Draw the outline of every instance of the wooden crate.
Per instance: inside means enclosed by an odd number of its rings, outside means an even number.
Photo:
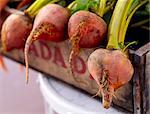
[[[37,41],[32,45],[30,49],[29,62],[30,66],[38,71],[39,71],[49,76],[52,76],[63,81],[81,89],[86,91],[91,94],[95,94],[98,90],[98,87],[94,80],[91,77],[87,69],[87,67],[86,63],[88,56],[95,50],[93,49],[82,49],[80,54],[74,61],[74,70],[75,76],[73,77],[69,68],[68,60],[70,52],[70,45],[67,39],[66,41],[59,43],[55,43],[44,41]],[[114,98],[113,101],[114,106],[116,106],[126,110],[127,111],[133,113],[142,114],[148,110],[149,109],[148,105],[149,101],[147,101],[147,97],[149,97],[149,93],[150,93],[148,90],[149,86],[148,87],[149,81],[148,83],[149,77],[149,72],[148,68],[150,67],[149,64],[149,59],[150,55],[148,52],[150,49],[150,43],[147,44],[136,51],[134,51],[130,50],[130,54],[135,70],[133,81],[132,79],[129,83],[122,87],[117,90],[116,93],[117,99]],[[5,56],[10,58],[16,61],[24,64],[24,56],[23,49],[19,49],[21,50],[14,50],[8,53],[3,53]]]
[[[30,51],[30,55],[29,59],[30,67],[47,75],[48,76],[52,76],[63,81],[81,89],[86,91],[91,94],[95,94],[98,90],[98,88],[95,82],[91,77],[87,69],[87,67],[86,63],[88,56],[95,50],[93,49],[82,49],[80,55],[75,59],[74,64],[75,70],[74,68],[75,76],[76,77],[73,77],[69,69],[68,58],[69,58],[70,50],[70,45],[67,40],[64,42],[59,43],[55,43],[44,41],[37,41],[31,46]],[[137,50],[136,51],[130,50],[130,58],[132,61],[135,70],[133,78],[130,82],[117,90],[116,93],[117,99],[113,98],[113,106],[120,108],[132,113],[139,114],[149,114],[150,112],[149,108],[150,108],[150,72],[150,43],[147,43],[147,44],[143,46]],[[2,53],[3,55],[20,63],[24,64],[24,56],[23,49],[19,49],[21,50],[14,50],[8,53]],[[134,33],[133,38],[135,35]]]
[[[145,45],[136,51],[131,51],[132,61],[134,65],[134,68],[135,72],[133,78],[133,99],[134,113],[137,114],[149,114],[150,112],[149,107],[150,109],[150,41],[149,43]]]

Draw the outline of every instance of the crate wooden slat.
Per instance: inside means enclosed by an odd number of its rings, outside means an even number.
[[[146,61],[145,76],[145,90],[143,96],[144,94],[143,98],[143,101],[145,101],[143,107],[143,112],[147,114],[150,114],[150,50],[146,55]]]
[[[94,94],[98,91],[98,87],[94,80],[92,79],[91,78],[89,73],[87,69],[86,63],[87,59],[90,54],[90,53],[94,51],[94,49],[82,49],[82,50],[79,56],[75,60],[75,65],[74,63],[75,69],[74,71],[75,75],[74,77],[73,77],[69,69],[68,58],[69,58],[70,50],[70,46],[68,42],[68,40],[64,41],[66,42],[58,43],[47,42],[41,41],[37,41],[32,45],[30,49],[29,64],[35,69],[39,71],[41,71],[51,76],[53,76],[68,83],[84,90],[92,94]],[[116,92],[117,99],[113,99],[113,103],[118,106],[123,108],[126,110],[133,112],[132,91],[132,83],[129,83],[124,86],[118,89]],[[23,50],[13,50],[12,52],[8,53],[4,53],[4,55],[15,60],[19,62],[24,63],[24,55]],[[129,99],[130,97],[130,101]]]
[[[150,66],[149,63],[150,65],[150,42],[148,43],[139,49],[133,52],[131,52],[132,56],[132,61],[134,65],[134,68],[135,72],[134,70],[133,83],[133,97],[134,113],[137,114],[148,114],[149,109],[149,105],[150,101],[149,102],[150,91],[149,87],[150,81],[150,70],[148,70]]]

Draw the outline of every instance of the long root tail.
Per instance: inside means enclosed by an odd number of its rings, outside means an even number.
[[[79,44],[82,34],[81,35],[82,31],[83,29],[84,31],[84,27],[86,23],[86,22],[83,21],[81,22],[80,23],[77,27],[76,26],[75,33],[70,39],[71,45],[72,43],[71,53],[69,57],[69,66],[72,74],[75,80],[78,82],[75,76],[74,77],[73,68],[73,60],[75,57],[76,56],[79,54],[80,50]]]
[[[101,90],[102,96],[103,107],[107,109],[109,108],[112,101],[113,96],[115,96],[114,93],[114,89],[111,85],[111,83],[109,79],[109,74],[108,70],[107,70],[103,68],[102,71],[102,77],[100,81],[100,85],[102,86],[102,92]]]
[[[107,109],[109,108],[112,101],[112,99],[114,91],[113,87],[110,86],[106,91],[105,89],[102,95],[103,100],[102,98],[103,106],[103,107]]]
[[[26,83],[28,83],[29,77],[29,67],[28,60],[28,56],[30,45],[31,45],[33,41],[32,36],[33,38],[32,32],[31,32],[26,42],[25,47],[24,53],[26,54],[24,54],[25,58],[26,72]]]
[[[99,94],[103,92],[102,87],[103,86],[99,85],[99,88],[96,94],[92,96],[92,98],[97,97],[95,96],[101,95]]]
[[[77,81],[75,77],[74,77],[73,66],[73,60],[75,57],[76,56],[79,54],[79,49],[80,51],[79,44],[80,38],[78,37],[72,37],[70,40],[70,41],[72,44],[71,53],[69,57],[69,65],[71,72],[75,80]]]
[[[27,39],[25,46],[25,51],[24,49],[25,57],[26,71],[26,83],[28,83],[29,77],[29,67],[28,60],[28,56],[30,45],[31,45],[33,41],[37,40],[42,33],[46,33],[47,34],[52,35],[50,31],[55,28],[54,27],[52,24],[44,23],[40,25],[36,28],[37,29],[32,30],[28,38]]]
[[[105,86],[101,84],[99,85],[99,89],[97,93],[96,94],[92,96],[92,98],[98,96],[101,92],[102,98],[102,103],[104,108],[108,109],[109,108],[112,101],[112,97],[116,97],[114,93],[114,88],[109,85],[108,86],[108,82],[106,86],[105,84]],[[106,87],[107,85],[107,89]]]

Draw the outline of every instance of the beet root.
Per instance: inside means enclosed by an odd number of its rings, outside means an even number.
[[[28,54],[29,48],[33,41],[36,40],[40,39],[45,40],[56,42],[58,42],[62,41],[66,39],[67,27],[68,20],[69,18],[69,14],[68,10],[59,5],[55,4],[49,4],[45,6],[39,11],[39,12],[36,17],[34,23],[33,28],[26,42],[25,47],[25,53],[26,71],[26,80],[28,83]]]
[[[89,56],[88,61],[88,69],[90,73],[98,85],[103,98],[103,105],[105,108],[109,108],[112,100],[112,96],[114,95],[114,90],[118,89],[120,87],[125,84],[129,81],[131,80],[133,73],[134,72],[133,67],[130,61],[124,53],[118,50],[96,49],[98,50],[95,51]]]
[[[80,41],[79,42],[79,47],[82,48],[91,48],[99,46],[99,45],[103,39],[107,31],[107,26],[104,20],[100,17],[95,14],[88,11],[78,11],[77,13],[73,14],[69,20],[68,25],[68,33],[69,37],[73,42],[75,38],[76,40],[76,37],[79,37]]]
[[[107,25],[103,19],[95,14],[88,11],[78,11],[77,13],[73,14],[69,20],[68,25],[68,34],[70,39],[71,45],[72,43],[71,53],[69,58],[69,62],[72,72],[72,59],[79,54],[79,49],[82,48],[93,48],[99,46],[102,41],[104,38],[106,34],[107,30]]]
[[[5,51],[11,51],[12,49],[16,49],[23,48],[25,44],[25,42],[28,36],[29,35],[32,28],[32,24],[29,18],[23,14],[19,13],[15,13],[17,14],[12,14],[9,16],[7,18],[3,24],[2,27],[1,34],[2,46],[2,50]]]

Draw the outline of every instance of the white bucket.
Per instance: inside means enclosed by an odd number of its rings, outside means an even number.
[[[40,74],[39,75],[38,80],[41,92],[42,92],[45,102],[45,114],[126,114],[116,109],[112,108],[107,109],[107,110],[103,108],[101,102],[81,92],[74,88],[73,88],[69,85],[59,81],[52,78],[48,79]]]

